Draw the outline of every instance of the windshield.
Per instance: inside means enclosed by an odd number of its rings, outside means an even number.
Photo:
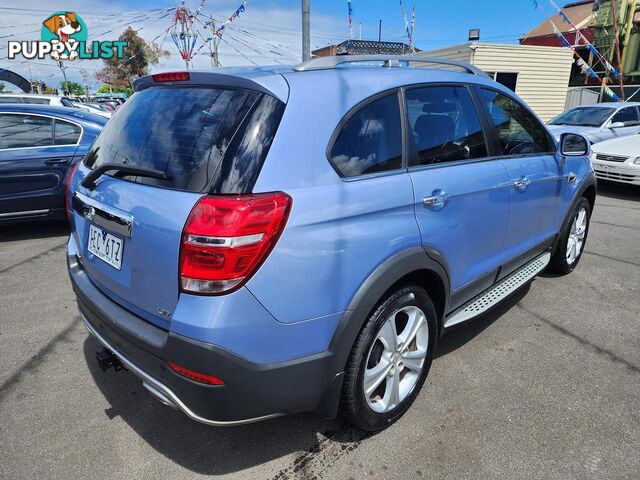
[[[124,176],[127,180],[150,185],[193,192],[230,193],[243,193],[252,187],[274,137],[284,106],[282,102],[270,96],[244,89],[184,87],[177,88],[155,87],[135,93],[118,111],[103,130],[86,157],[85,164],[92,169],[106,163],[120,163],[164,172],[168,178],[161,179],[138,176]]]
[[[563,113],[548,123],[551,125],[569,125],[576,126],[599,127],[615,112],[615,108],[589,107],[578,107]]]

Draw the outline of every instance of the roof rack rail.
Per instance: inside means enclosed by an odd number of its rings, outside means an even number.
[[[471,74],[487,76],[487,74],[480,69],[472,65],[451,60],[415,55],[342,55],[338,56],[330,56],[313,58],[294,67],[294,71],[299,72],[331,69],[335,68],[339,65],[347,63],[374,62],[383,62],[382,66],[387,68],[400,67],[400,62],[415,62],[439,64],[458,67]]]

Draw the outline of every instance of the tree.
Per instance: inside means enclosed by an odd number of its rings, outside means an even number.
[[[115,54],[110,58],[103,60],[104,68],[96,72],[96,78],[106,84],[125,86],[131,87],[132,81],[135,78],[147,75],[149,66],[158,64],[161,58],[170,56],[170,52],[166,50],[162,50],[160,46],[154,43],[148,43],[138,35],[136,31],[129,26],[120,36],[119,40],[127,42],[127,46],[124,50],[124,58],[117,58]]]
[[[0,83],[0,92],[1,92],[5,89],[5,85],[4,83]]]
[[[132,88],[127,86],[115,85],[103,84],[97,91],[97,93],[125,93],[129,95],[133,94]]]
[[[68,94],[73,95],[80,96],[85,94],[85,90],[83,86],[76,82],[70,81],[64,81],[60,84],[62,92],[67,92]]]

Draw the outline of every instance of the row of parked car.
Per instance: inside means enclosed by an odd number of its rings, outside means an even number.
[[[113,113],[100,103],[76,105],[67,98],[48,95],[15,95],[1,94],[0,99],[0,223],[11,223],[24,220],[63,219],[65,215],[65,187],[73,171]]]
[[[640,103],[624,102],[617,103],[606,103],[581,106],[568,110],[551,121],[547,127],[558,140],[563,132],[570,132],[579,133],[586,137],[592,143],[592,150],[591,161],[597,177],[600,179],[629,184],[640,185],[640,127]]]
[[[125,101],[123,98],[101,97],[96,98],[95,101],[86,101],[85,99],[77,98],[64,97],[52,95],[26,94],[0,94],[0,104],[24,104],[47,105],[74,108],[82,110],[102,116],[107,118],[111,118],[113,112],[117,110]]]

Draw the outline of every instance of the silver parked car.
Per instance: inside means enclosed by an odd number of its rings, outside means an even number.
[[[577,133],[587,137],[592,144],[615,138],[640,133],[640,103],[634,102],[617,102],[615,103],[605,103],[579,106],[564,112],[548,123],[548,127],[558,142],[562,133]]]

